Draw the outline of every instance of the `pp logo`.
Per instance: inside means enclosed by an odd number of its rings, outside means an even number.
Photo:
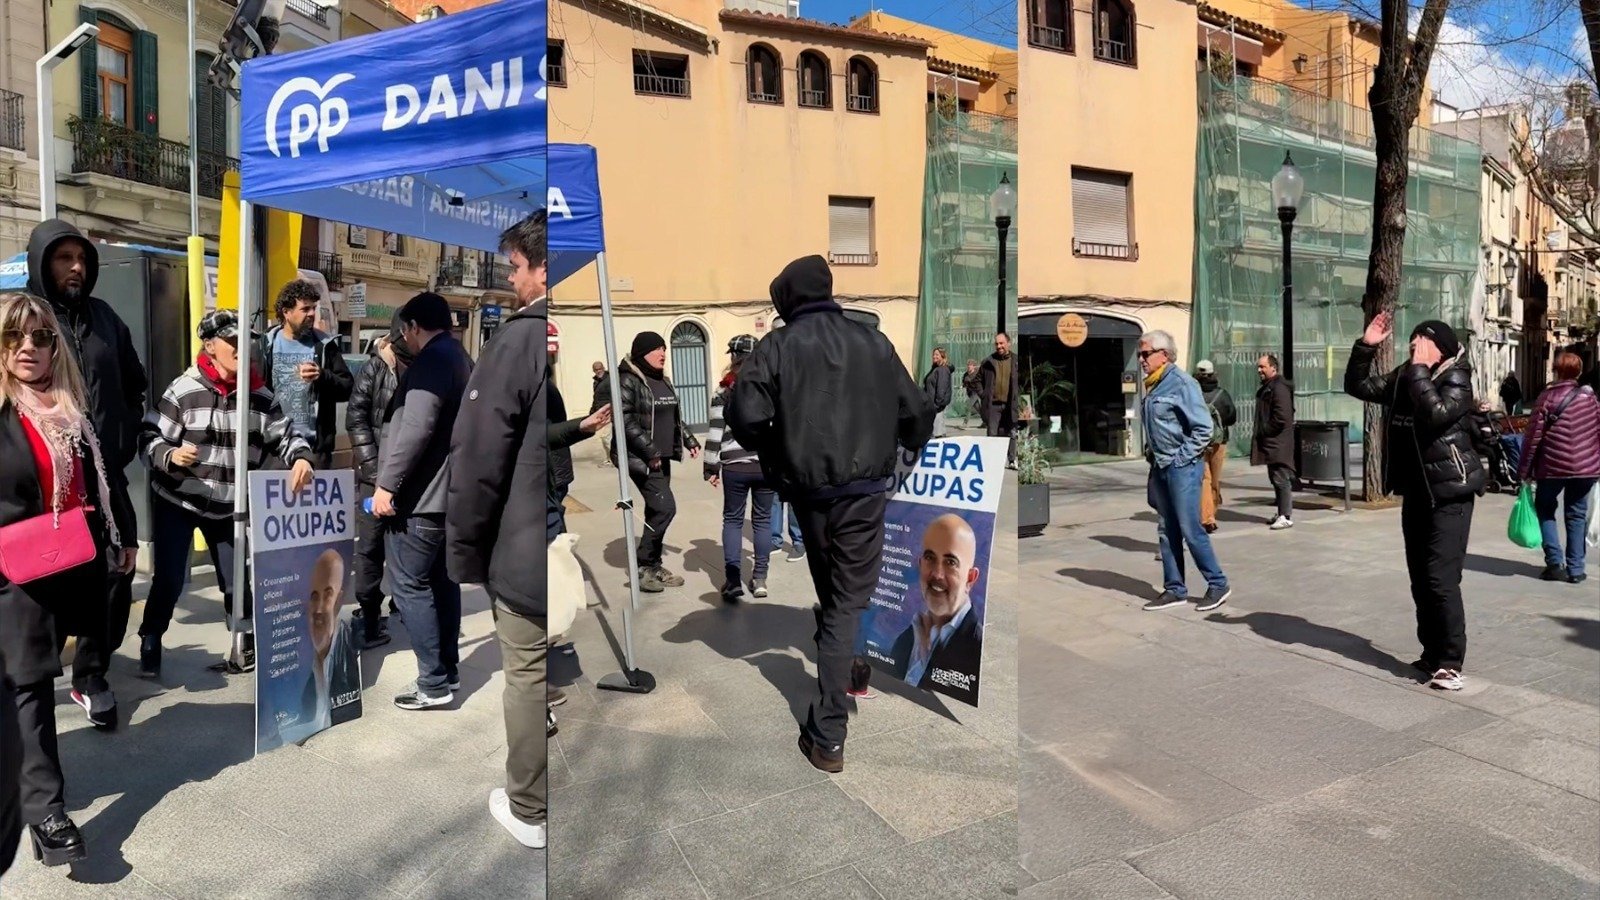
[[[349,122],[349,107],[345,100],[337,98],[330,99],[329,94],[337,87],[355,78],[353,74],[341,73],[322,83],[313,78],[301,76],[287,81],[276,91],[267,109],[266,138],[269,150],[280,159],[282,155],[278,137],[278,124],[281,110],[287,102],[298,93],[312,94],[316,102],[303,102],[289,110],[288,152],[291,158],[299,158],[301,147],[314,138],[320,152],[327,153],[329,139],[342,132]]]

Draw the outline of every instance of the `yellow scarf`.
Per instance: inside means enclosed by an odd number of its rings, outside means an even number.
[[[1167,363],[1163,363],[1160,367],[1146,376],[1144,383],[1147,391],[1151,390],[1162,378],[1168,365]]]

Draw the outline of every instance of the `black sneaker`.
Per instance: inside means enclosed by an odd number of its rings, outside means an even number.
[[[767,598],[769,594],[765,578],[754,578],[751,583],[751,593],[754,598]]]
[[[374,625],[363,622],[363,630],[362,649],[374,649],[389,644],[392,639],[387,627],[387,617],[380,617]]]
[[[721,589],[722,599],[727,602],[736,602],[743,596],[744,592],[741,573],[738,567],[726,567],[724,584]]]
[[[109,690],[99,693],[85,694],[74,688],[70,694],[72,701],[83,709],[94,727],[101,730],[114,730],[117,724],[117,704],[113,693]]]
[[[787,555],[788,562],[797,562],[805,559],[806,553],[804,546],[800,545],[793,545]]]
[[[149,678],[154,678],[160,676],[162,651],[160,637],[153,635],[141,636],[140,647],[140,675]]]
[[[555,736],[559,733],[559,728],[552,711],[547,706],[547,738]]]
[[[1585,581],[1587,577],[1586,573],[1576,575],[1568,574],[1567,579],[1568,583],[1575,584],[1579,584]]]
[[[1204,612],[1216,609],[1225,603],[1231,595],[1231,588],[1208,588],[1206,593],[1196,607],[1197,611]]]
[[[1564,581],[1568,579],[1568,573],[1564,566],[1556,565],[1546,565],[1540,576],[1542,580],[1551,582]]]
[[[441,694],[431,695],[413,687],[412,690],[395,697],[394,702],[396,706],[404,710],[417,711],[445,706],[451,703],[454,698],[453,693],[448,690]]]
[[[564,690],[559,687],[551,686],[547,688],[547,705],[552,708],[565,704],[568,698]]]
[[[1146,603],[1142,608],[1146,611],[1157,611],[1184,605],[1188,603],[1187,597],[1181,596],[1172,591],[1164,591],[1159,597]]]
[[[1415,670],[1421,674],[1430,678],[1434,672],[1438,670],[1438,665],[1425,659],[1419,659],[1411,662],[1411,668]]]

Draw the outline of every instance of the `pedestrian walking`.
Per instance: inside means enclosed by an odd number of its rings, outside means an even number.
[[[282,287],[275,304],[278,323],[259,339],[257,352],[266,386],[273,392],[280,408],[294,422],[298,432],[312,445],[314,465],[320,469],[330,468],[337,435],[337,405],[350,400],[354,382],[336,338],[313,327],[321,297],[320,289],[310,281],[294,280]]]
[[[1201,524],[1201,495],[1204,482],[1203,454],[1211,442],[1212,420],[1198,383],[1180,367],[1172,337],[1164,331],[1152,331],[1141,337],[1137,356],[1144,374],[1145,395],[1141,410],[1146,436],[1145,456],[1150,466],[1147,491],[1149,503],[1159,517],[1159,552],[1163,569],[1163,593],[1142,607],[1150,612],[1190,603],[1186,582],[1184,549],[1185,545],[1208,586],[1196,609],[1203,612],[1219,608],[1231,595],[1231,587],[1215,554],[1209,534]]]
[[[1196,364],[1195,375],[1212,420],[1212,435],[1209,443],[1202,455],[1203,477],[1201,496],[1201,519],[1203,528],[1210,534],[1218,529],[1217,512],[1223,504],[1222,483],[1222,471],[1226,459],[1231,427],[1237,422],[1237,408],[1229,392],[1220,386],[1214,364],[1207,359]]]
[[[711,404],[710,427],[704,455],[704,477],[715,488],[721,488],[723,495],[722,539],[724,558],[724,580],[721,592],[724,602],[736,602],[743,596],[742,567],[742,538],[747,512],[751,520],[754,555],[750,592],[757,599],[768,597],[767,579],[773,544],[772,516],[777,494],[766,484],[757,453],[742,446],[726,427],[725,412],[739,371],[758,343],[752,335],[738,335],[729,342],[730,366]]]
[[[1010,438],[1007,454],[1007,467],[1015,467],[1016,441],[1014,430],[1017,418],[1020,383],[1019,369],[1011,352],[1009,335],[1001,331],[995,338],[995,353],[985,359],[980,369],[980,408],[984,411],[986,434],[991,437],[1002,436]]]
[[[70,224],[54,218],[34,227],[28,247],[28,292],[49,302],[62,330],[61,338],[70,344],[85,384],[86,414],[100,440],[107,468],[122,477],[137,456],[138,435],[145,408],[149,380],[127,325],[108,303],[94,296],[99,270],[97,247]],[[117,701],[107,679],[111,657],[125,639],[132,601],[133,571],[107,580],[106,628],[88,627],[79,635],[72,663],[72,698],[98,730],[113,730],[118,723]]]
[[[591,367],[593,376],[592,389],[593,400],[590,412],[593,414],[599,411],[600,407],[610,405],[608,371],[604,362],[596,360]],[[602,467],[614,467],[614,439],[608,430],[602,436],[602,441],[605,451],[599,464]],[[604,391],[604,399],[601,398]]]
[[[924,393],[935,411],[933,438],[943,438],[947,435],[946,417],[945,413],[952,400],[952,375],[948,362],[947,351],[939,346],[932,351],[932,364],[922,383]]]
[[[389,420],[400,378],[414,357],[403,336],[403,324],[397,311],[393,318],[388,336],[374,343],[367,360],[356,379],[346,411],[346,430],[349,436],[358,489],[357,532],[354,572],[354,589],[359,608],[356,614],[361,622],[363,650],[387,645],[391,639],[382,607],[384,597],[383,582],[386,557],[383,521],[368,508],[367,502],[374,495],[381,456],[382,433]]]
[[[1508,374],[1502,381],[1499,390],[1499,395],[1507,415],[1516,415],[1523,400],[1524,394],[1519,380],[1514,372]]]
[[[160,675],[163,638],[188,577],[194,532],[199,530],[207,546],[230,625],[235,614],[234,594],[242,594],[241,618],[251,619],[251,586],[233,584],[235,552],[234,533],[236,428],[242,381],[248,410],[248,469],[261,469],[271,455],[292,468],[290,490],[295,493],[312,481],[312,449],[278,406],[258,370],[240,373],[236,346],[241,337],[236,312],[222,308],[205,314],[196,330],[202,346],[195,363],[169,385],[146,418],[140,436],[140,453],[150,467],[153,575],[140,629],[140,674],[152,678]],[[248,632],[222,665],[230,675],[253,671],[255,665],[254,632]]]
[[[1600,477],[1600,400],[1589,386],[1578,384],[1584,362],[1576,353],[1560,353],[1553,364],[1556,381],[1542,392],[1531,411],[1520,466],[1519,481],[1535,480],[1534,508],[1540,522],[1545,565],[1541,577],[1547,581],[1565,581],[1575,584],[1585,581],[1586,532],[1591,491]],[[1562,541],[1563,527],[1557,520],[1558,503],[1564,507],[1565,553]]]
[[[1294,440],[1295,420],[1293,388],[1281,375],[1279,360],[1275,354],[1267,353],[1258,358],[1257,369],[1261,382],[1256,395],[1255,419],[1250,462],[1255,466],[1265,465],[1275,493],[1277,507],[1276,516],[1268,526],[1272,531],[1293,528],[1293,485],[1296,473]]]
[[[512,264],[511,286],[523,306],[503,322],[494,342],[485,347],[471,379],[450,441],[455,472],[450,485],[447,521],[450,575],[461,583],[484,585],[490,597],[505,679],[503,702],[507,746],[506,787],[494,789],[489,798],[491,814],[522,846],[543,849],[547,839],[549,710],[545,696],[548,638],[546,535],[549,497],[546,392],[548,388],[545,213],[541,210],[504,232],[500,245]]]
[[[676,503],[671,484],[672,463],[682,460],[686,450],[692,459],[698,459],[701,447],[685,425],[675,388],[665,374],[666,342],[659,334],[644,331],[635,337],[629,357],[620,362],[621,411],[627,443],[625,450],[629,474],[645,505],[644,529],[638,543],[637,560],[640,572],[640,590],[654,594],[684,585],[684,579],[663,566],[665,534],[676,515]]]
[[[968,402],[966,422],[966,427],[973,427],[972,419],[975,415],[979,423],[984,422],[984,411],[982,405],[982,378],[977,360],[969,358],[966,363],[966,368],[962,378],[962,385]]]
[[[374,515],[388,520],[384,538],[394,597],[417,660],[417,681],[393,700],[400,709],[416,711],[448,705],[459,688],[459,648],[462,590],[446,569],[445,522],[450,481],[452,433],[472,369],[470,357],[451,333],[452,318],[445,298],[426,291],[413,297],[400,311],[404,337],[414,356],[398,383],[390,423],[383,436],[381,460],[372,502]]]
[[[831,271],[822,256],[810,256],[791,262],[771,284],[771,298],[785,325],[762,340],[741,367],[727,411],[728,425],[740,446],[756,451],[768,484],[792,503],[806,543],[811,574],[819,600],[817,639],[818,691],[798,740],[801,751],[815,768],[835,773],[843,770],[855,641],[861,615],[878,580],[884,537],[884,518],[900,448],[918,452],[931,439],[933,410],[887,338],[875,329],[847,318],[833,298]]]
[[[804,560],[806,556],[805,538],[800,528],[799,521],[790,504],[775,496],[770,525],[773,551],[777,552],[783,548],[784,539],[786,533],[790,542],[785,560],[791,562],[799,562]]]
[[[22,747],[20,801],[35,857],[51,867],[82,859],[87,852],[83,836],[67,814],[63,770],[57,744],[54,679],[61,674],[61,654],[68,635],[105,632],[108,577],[132,571],[137,551],[133,512],[121,471],[109,469],[87,409],[88,395],[75,355],[48,301],[22,294],[0,295],[0,450],[0,533],[8,551],[0,566],[0,647],[16,689],[14,703],[0,718],[15,716]]]
[[[1381,472],[1385,491],[1402,496],[1402,535],[1422,654],[1412,666],[1429,677],[1432,688],[1460,691],[1466,650],[1466,626],[1461,584],[1475,499],[1484,492],[1488,475],[1474,448],[1471,368],[1453,328],[1433,319],[1419,324],[1411,334],[1409,359],[1391,372],[1373,372],[1379,346],[1392,334],[1393,312],[1377,314],[1355,345],[1345,375],[1345,392],[1362,401],[1384,405],[1385,437]]]

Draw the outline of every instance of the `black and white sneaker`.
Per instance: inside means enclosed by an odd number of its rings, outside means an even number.
[[[453,693],[448,690],[440,694],[431,695],[413,687],[413,689],[394,698],[394,702],[397,707],[410,711],[417,711],[445,706],[451,703],[454,698]]]
[[[804,546],[800,545],[792,545],[787,555],[788,562],[798,562],[805,559],[806,553]]]
[[[1216,609],[1225,603],[1231,595],[1231,588],[1208,588],[1206,593],[1196,607],[1197,611],[1204,612]]]
[[[1433,675],[1429,683],[1430,687],[1437,690],[1452,691],[1459,691],[1463,689],[1464,683],[1459,670],[1440,668]]]
[[[74,689],[70,695],[73,702],[84,710],[88,719],[96,729],[111,730],[117,726],[117,704],[113,693],[108,690],[100,693],[86,694]]]
[[[765,578],[756,578],[752,580],[750,587],[752,596],[756,598],[767,598],[769,594]]]
[[[547,706],[547,738],[555,736],[560,732],[555,718],[552,711]]]
[[[1163,592],[1159,597],[1146,603],[1142,608],[1146,611],[1157,611],[1184,605],[1188,603],[1188,599],[1169,590]]]

